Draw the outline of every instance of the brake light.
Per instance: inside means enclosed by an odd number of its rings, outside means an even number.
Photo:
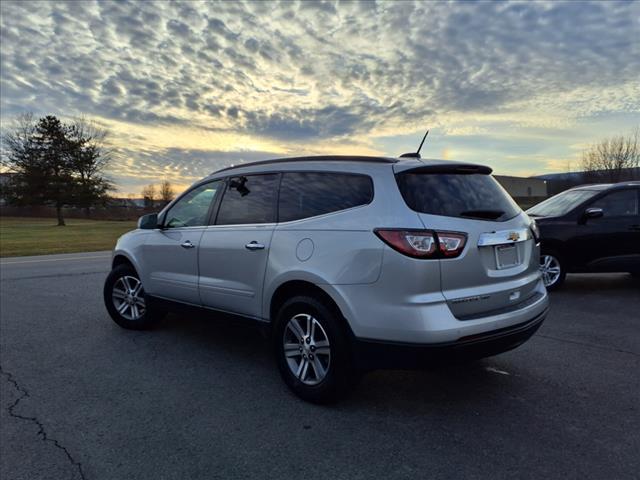
[[[393,249],[403,254],[413,258],[427,259],[440,258],[451,258],[459,256],[463,250],[466,242],[466,235],[462,233],[452,232],[442,232],[426,230],[375,229],[374,232],[377,236]]]
[[[391,247],[401,253],[414,258],[432,258],[437,252],[437,246],[434,234],[430,231],[414,230],[393,230],[377,229],[373,231],[380,238]]]

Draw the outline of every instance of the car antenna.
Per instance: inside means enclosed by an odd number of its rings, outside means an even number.
[[[400,154],[400,158],[414,158],[419,159],[421,158],[420,153],[420,151],[429,133],[429,130],[427,130],[419,146],[418,150],[414,153],[405,153],[401,155]]]

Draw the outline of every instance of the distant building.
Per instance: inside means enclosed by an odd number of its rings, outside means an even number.
[[[143,198],[121,198],[113,197],[109,199],[109,205],[114,207],[135,208],[142,208],[145,206],[145,202]]]
[[[580,185],[598,183],[611,183],[611,173],[607,171],[603,171],[587,172],[579,171],[577,172],[570,172],[550,174],[539,175],[533,178],[547,180],[548,190],[548,195],[554,195],[563,191]],[[615,172],[616,176],[619,176],[619,181],[627,181],[640,179],[640,167],[622,169],[620,172]]]
[[[516,201],[522,207],[530,207],[548,197],[547,185],[547,181],[539,178],[507,176],[501,175],[494,175],[494,177],[502,186]]]

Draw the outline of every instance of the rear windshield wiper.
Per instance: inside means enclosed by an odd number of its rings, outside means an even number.
[[[468,211],[464,211],[460,213],[460,216],[467,217],[487,219],[496,219],[500,217],[506,213],[500,210],[470,210]]]

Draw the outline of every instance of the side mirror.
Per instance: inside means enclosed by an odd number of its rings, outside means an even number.
[[[157,212],[152,214],[148,214],[143,216],[139,218],[138,223],[138,229],[155,229],[159,227],[158,222],[158,216]]]
[[[602,208],[597,208],[593,207],[591,208],[587,208],[583,213],[579,219],[578,223],[581,225],[587,224],[586,223],[588,219],[598,218],[602,217],[604,213]]]
[[[603,216],[603,209],[601,208],[590,208],[586,209],[584,214],[586,218],[599,218]]]

